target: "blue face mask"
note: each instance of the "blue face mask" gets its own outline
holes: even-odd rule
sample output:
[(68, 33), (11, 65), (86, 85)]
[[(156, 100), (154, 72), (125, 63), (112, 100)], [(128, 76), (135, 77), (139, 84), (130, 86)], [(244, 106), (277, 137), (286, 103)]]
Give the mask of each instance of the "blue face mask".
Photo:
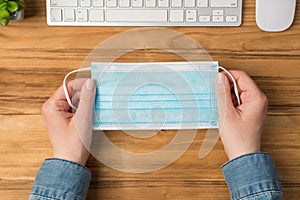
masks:
[(91, 67), (92, 73), (92, 77), (97, 83), (96, 95), (94, 107), (93, 125), (94, 129), (108, 130), (163, 129), (187, 129), (218, 128), (218, 118), (217, 105), (214, 85), (214, 81), (218, 71), (218, 62), (175, 62), (172, 63), (93, 63)]

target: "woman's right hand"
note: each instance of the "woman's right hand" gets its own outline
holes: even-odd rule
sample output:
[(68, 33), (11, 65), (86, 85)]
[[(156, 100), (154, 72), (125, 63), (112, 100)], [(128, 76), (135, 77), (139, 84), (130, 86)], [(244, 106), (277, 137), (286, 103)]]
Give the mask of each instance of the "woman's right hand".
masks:
[(227, 76), (222, 72), (218, 74), (215, 83), (216, 92), (218, 104), (219, 120), (219, 133), (225, 149), (225, 151), (230, 160), (245, 154), (252, 153), (260, 151), (260, 145), (263, 123), (266, 115), (268, 104), (267, 98), (250, 77), (244, 71), (230, 71), (237, 83), (241, 104), (242, 105), (237, 105), (237, 100), (234, 94), (232, 84)]

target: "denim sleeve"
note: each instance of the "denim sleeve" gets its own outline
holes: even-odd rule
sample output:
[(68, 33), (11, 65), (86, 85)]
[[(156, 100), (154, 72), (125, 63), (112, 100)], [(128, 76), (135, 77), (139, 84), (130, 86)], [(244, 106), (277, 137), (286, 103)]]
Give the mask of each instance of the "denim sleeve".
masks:
[(91, 174), (89, 170), (83, 166), (73, 162), (65, 160), (55, 158), (45, 159), (37, 175), (33, 186), (30, 193), (29, 200), (56, 200), (60, 199), (69, 200), (81, 200), (85, 199), (87, 194), (91, 178)]
[(231, 200), (277, 200), (281, 199), (282, 195), (282, 190), (280, 182), (279, 177), (276, 170), (275, 165), (271, 157), (268, 153), (250, 153), (252, 154), (247, 154), (234, 159), (226, 163), (222, 166), (222, 170), (230, 191)]

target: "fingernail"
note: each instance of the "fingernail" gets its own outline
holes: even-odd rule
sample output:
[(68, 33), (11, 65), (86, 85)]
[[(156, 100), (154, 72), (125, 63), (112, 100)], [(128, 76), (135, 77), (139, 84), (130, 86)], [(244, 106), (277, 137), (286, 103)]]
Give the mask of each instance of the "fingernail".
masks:
[(85, 83), (85, 88), (88, 90), (93, 90), (95, 87), (95, 83), (92, 79), (88, 79)]
[(221, 84), (224, 82), (224, 74), (220, 73), (218, 73), (218, 83)]

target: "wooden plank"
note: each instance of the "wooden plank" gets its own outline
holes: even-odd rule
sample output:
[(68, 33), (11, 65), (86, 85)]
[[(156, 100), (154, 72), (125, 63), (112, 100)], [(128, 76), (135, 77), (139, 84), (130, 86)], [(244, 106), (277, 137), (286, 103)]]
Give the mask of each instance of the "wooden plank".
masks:
[[(73, 68), (61, 68), (43, 69), (36, 70), (35, 68), (23, 69), (23, 70), (16, 68), (0, 68), (0, 73), (4, 78), (0, 80), (0, 91), (2, 91), (0, 95), (0, 113), (9, 115), (12, 114), (39, 114), (41, 106), (55, 91), (62, 83), (64, 76)], [(286, 67), (286, 70), (273, 70), (269, 67), (264, 69), (260, 68), (253, 70), (249, 67), (245, 67), (242, 69), (249, 69), (249, 73), (269, 98), (270, 113), (283, 115), (300, 113), (300, 68), (290, 64), (291, 67)], [(228, 62), (224, 62), (225, 66)], [(299, 60), (299, 67), (300, 65), (300, 58)], [(277, 66), (278, 69), (281, 66)], [(270, 71), (267, 73), (264, 71)]]
[[(106, 39), (115, 34), (132, 29), (132, 27), (53, 27), (47, 26), (45, 16), (45, 1), (29, 0), (27, 4), (26, 17), (22, 23), (18, 22), (11, 22), (10, 26), (0, 30), (0, 42), (5, 42), (6, 45), (2, 46), (2, 67), (12, 67), (12, 63), (22, 69), (34, 66), (38, 68), (50, 68), (54, 66), (71, 67), (79, 67), (82, 61), (95, 46)], [(233, 58), (246, 57), (250, 59), (271, 58), (277, 58), (299, 60), (300, 45), (298, 37), (300, 20), (297, 13), (293, 25), (288, 31), (279, 33), (267, 33), (262, 31), (256, 26), (255, 19), (255, 2), (244, 2), (243, 19), (243, 23), (242, 27), (222, 27), (218, 28), (202, 27), (181, 27), (171, 28), (191, 37), (198, 42), (214, 57), (219, 55), (220, 61), (225, 60), (227, 56)], [(300, 7), (297, 4), (297, 11)], [(16, 60), (15, 55), (20, 59)]]
[[(4, 115), (0, 117), (0, 128), (1, 132), (0, 137), (2, 144), (0, 147), (0, 174), (2, 180), (12, 180), (21, 178), (26, 180), (28, 179), (32, 180), (44, 158), (51, 157), (52, 153), (51, 147), (45, 127), (40, 116), (28, 115), (15, 116), (17, 115), (8, 116)], [(118, 180), (125, 179), (152, 180), (158, 177), (169, 180), (176, 179), (185, 180), (199, 180), (222, 181), (223, 177), (221, 173), (220, 167), (227, 159), (220, 140), (209, 155), (203, 159), (198, 159), (198, 154), (205, 135), (205, 131), (198, 131), (197, 135), (189, 149), (176, 162), (164, 169), (154, 172), (143, 174), (134, 174), (119, 172), (104, 166), (92, 156), (87, 165), (91, 168), (96, 180)], [(294, 184), (298, 184), (300, 180), (300, 133), (299, 116), (268, 116), (264, 128), (264, 133), (262, 139), (262, 150), (271, 153), (277, 165), (281, 180), (285, 183)], [(131, 137), (119, 131), (111, 131), (106, 134), (113, 143), (120, 147), (130, 151), (139, 152), (150, 152), (158, 149), (169, 143), (176, 134), (174, 131), (163, 131), (156, 135), (148, 139), (144, 139)]]
[[(183, 183), (174, 181), (174, 186), (168, 186), (168, 183), (162, 181), (160, 186), (154, 186), (150, 184), (146, 186), (140, 186), (140, 182), (124, 182), (122, 187), (119, 187), (119, 182), (110, 181), (112, 182), (107, 182), (108, 187), (92, 187), (89, 191), (87, 200), (103, 199), (104, 200), (117, 200), (122, 199), (126, 200), (133, 199), (145, 199), (162, 200), (160, 199), (172, 200), (189, 199), (194, 200), (198, 199), (219, 200), (224, 200), (229, 199), (229, 193), (226, 185), (223, 185), (226, 183), (216, 184), (212, 184), (205, 182), (201, 183), (199, 182), (195, 182), (191, 184), (183, 184)], [(18, 185), (21, 187), (18, 189), (4, 189), (0, 190), (0, 196), (5, 198), (5, 200), (23, 199), (27, 199), (32, 181), (30, 184), (22, 182), (15, 182), (11, 183), (6, 183), (12, 185)], [(283, 195), (283, 200), (297, 200), (300, 194), (299, 186), (289, 186), (283, 185), (284, 192)]]

